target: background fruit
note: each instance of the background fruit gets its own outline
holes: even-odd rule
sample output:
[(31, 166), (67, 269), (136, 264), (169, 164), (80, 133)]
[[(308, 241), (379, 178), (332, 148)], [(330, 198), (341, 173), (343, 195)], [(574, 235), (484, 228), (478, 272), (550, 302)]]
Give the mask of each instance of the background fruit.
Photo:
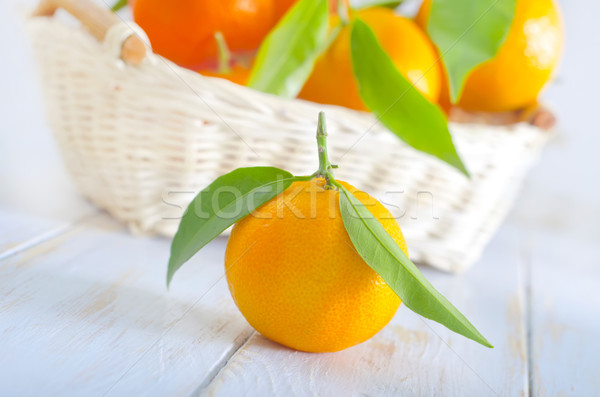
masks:
[(243, 65), (235, 64), (228, 73), (220, 73), (215, 71), (207, 70), (203, 70), (199, 71), (200, 74), (211, 77), (216, 77), (223, 78), (240, 85), (246, 85), (248, 81), (250, 74), (251, 70)]
[[(338, 204), (338, 191), (323, 189), (324, 179), (316, 179), (308, 182), (296, 182), (282, 194), (283, 202), (274, 199), (259, 208), (257, 216), (249, 216), (238, 222), (233, 229), (226, 251), (225, 264), (230, 291), (241, 312), (252, 326), (266, 337), (289, 347), (304, 351), (319, 352), (338, 351), (362, 342), (374, 335), (391, 320), (401, 301), (374, 270), (370, 268), (355, 251), (343, 224)], [(400, 228), (385, 207), (367, 194), (362, 192), (356, 194), (406, 253), (406, 246)], [(357, 190), (344, 182), (340, 182), (352, 192)]]
[[(432, 102), (436, 102), (439, 96), (440, 90), (441, 73), (435, 50), (426, 36), (412, 20), (395, 15), (392, 9), (384, 8), (370, 8), (365, 10), (357, 12), (357, 16), (367, 23), (373, 30), (377, 38), (400, 72), (410, 81)], [(352, 66), (350, 40), (351, 26), (344, 27), (334, 42), (325, 54), (318, 60), (312, 73), (299, 95), (300, 98), (322, 103), (339, 105), (358, 110), (367, 110), (360, 97)]]
[[(553, 0), (517, 0), (515, 18), (506, 40), (495, 57), (474, 69), (467, 78), (464, 89), (457, 105), (469, 110), (494, 111), (508, 111), (526, 107), (534, 103), (543, 87), (552, 77), (561, 56), (563, 41), (563, 26), (559, 8)], [(431, 0), (425, 0), (416, 18), (417, 23), (425, 27), (428, 20)]]
[(154, 0), (136, 0), (133, 10), (135, 22), (142, 27), (149, 37), (155, 52), (184, 67), (198, 69), (218, 55), (214, 35), (218, 31), (222, 32), (232, 52), (243, 52), (256, 50), (266, 35), (275, 24), (274, 0), (180, 0), (176, 1)]

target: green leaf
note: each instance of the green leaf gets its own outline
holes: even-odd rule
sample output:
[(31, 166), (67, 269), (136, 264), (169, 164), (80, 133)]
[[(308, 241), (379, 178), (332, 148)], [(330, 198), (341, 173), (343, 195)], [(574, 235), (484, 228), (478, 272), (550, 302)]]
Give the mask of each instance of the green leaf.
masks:
[(383, 7), (395, 9), (401, 4), (402, 4), (404, 0), (369, 0), (365, 1), (361, 1), (359, 6), (353, 9), (356, 10), (361, 10), (374, 7)]
[(329, 12), (327, 0), (300, 0), (286, 14), (263, 42), (258, 52), (249, 80), (248, 86), (261, 91), (285, 97), (293, 98), (298, 94), (311, 73), (318, 56), (327, 49), (330, 40), (328, 36), (329, 28)]
[(395, 292), (408, 308), (422, 316), (440, 323), (449, 329), (475, 341), (487, 347), (493, 347), (467, 319), (444, 297), (431, 285), (423, 275), (404, 253), (397, 243), (385, 230), (381, 224), (358, 199), (343, 186), (340, 186), (339, 203), (344, 225), (356, 250), (369, 266), (373, 268)]
[(354, 71), (355, 76), (358, 82), (360, 95), (363, 101), (383, 125), (407, 143), (416, 149), (435, 156), (453, 166), (468, 176), (468, 172), (456, 151), (449, 132), (445, 116), (439, 108), (427, 100), (397, 69), (389, 57), (378, 42), (373, 32), (367, 24), (360, 19), (356, 19), (353, 24), (351, 36), (351, 48)]
[(460, 97), (468, 74), (478, 65), (494, 57), (507, 36), (514, 17), (516, 0), (433, 0), (427, 27), (429, 35), (441, 54), (448, 76), (451, 102), (456, 103)]
[(198, 251), (229, 227), (249, 214), (261, 205), (275, 197), (289, 187), (295, 179), (289, 172), (273, 167), (252, 167), (237, 169), (218, 178), (195, 197), (186, 210), (182, 218), (172, 243), (167, 275), (167, 287), (175, 272)]
[(119, 0), (111, 7), (111, 11), (116, 12), (127, 6), (128, 2), (128, 0)]

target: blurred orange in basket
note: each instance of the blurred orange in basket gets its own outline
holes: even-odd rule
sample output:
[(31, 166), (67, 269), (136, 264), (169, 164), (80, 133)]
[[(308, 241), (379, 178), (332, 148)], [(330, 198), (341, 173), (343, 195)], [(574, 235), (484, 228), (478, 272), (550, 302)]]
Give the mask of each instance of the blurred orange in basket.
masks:
[(211, 69), (204, 69), (199, 71), (199, 73), (206, 76), (223, 78), (240, 85), (246, 85), (250, 76), (251, 69), (248, 65), (253, 61), (249, 59), (233, 59), (231, 52), (222, 32), (217, 32), (214, 36), (218, 51), (218, 59), (216, 60), (216, 66)]
[[(441, 85), (441, 70), (434, 47), (420, 28), (410, 19), (396, 15), (392, 9), (376, 7), (358, 11), (355, 15), (368, 24), (374, 32), (379, 42), (390, 57), (397, 68), (426, 98), (433, 102), (437, 101), (440, 93)], [(339, 105), (358, 110), (368, 110), (361, 99), (353, 71), (350, 42), (351, 25), (346, 25), (341, 31), (326, 53), (318, 60), (311, 75), (299, 95), (300, 98), (320, 103)]]
[[(514, 20), (506, 40), (494, 58), (476, 67), (467, 78), (463, 92), (458, 102), (459, 106), (468, 110), (489, 111), (508, 111), (523, 108), (535, 103), (541, 90), (552, 77), (561, 56), (563, 43), (563, 29), (561, 12), (554, 0), (517, 0)], [(427, 24), (432, 0), (425, 0), (416, 18), (417, 23), (425, 29)], [(441, 95), (447, 97), (447, 92)]]
[(198, 72), (205, 76), (223, 78), (240, 85), (246, 85), (250, 76), (251, 69), (243, 65), (239, 64), (235, 64), (230, 70), (224, 72), (222, 71), (202, 70)]
[(182, 66), (197, 69), (216, 58), (218, 54), (217, 46), (214, 39), (214, 33), (221, 31), (233, 53), (255, 51), (276, 22), (274, 8), (275, 0), (180, 0), (176, 1), (154, 0), (136, 0), (133, 9), (134, 21), (142, 27), (148, 36), (155, 52)]

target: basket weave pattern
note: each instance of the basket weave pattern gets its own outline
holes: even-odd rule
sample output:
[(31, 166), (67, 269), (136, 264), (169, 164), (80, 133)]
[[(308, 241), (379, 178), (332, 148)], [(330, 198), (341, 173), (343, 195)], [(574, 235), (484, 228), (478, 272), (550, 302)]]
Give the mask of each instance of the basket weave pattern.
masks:
[(413, 260), (452, 272), (464, 270), (474, 262), (506, 214), (524, 177), (549, 134), (523, 122), (509, 127), (450, 123), (456, 148), (473, 176), (470, 181), (450, 167), (407, 146), (378, 123), (372, 115), (343, 108), (275, 97), (242, 87), (221, 79), (204, 77), (150, 53), (140, 66), (128, 66), (115, 55), (115, 43), (100, 43), (83, 29), (68, 26), (56, 18), (32, 18), (28, 24), (39, 66), (49, 121), (68, 170), (81, 193), (97, 205), (128, 225), (134, 233), (173, 235), (184, 208), (198, 191), (220, 175), (239, 167), (269, 165), (283, 168), (297, 175), (313, 173), (317, 163), (315, 134), (317, 111), (326, 110), (331, 158), (339, 167), (335, 176), (379, 198), (398, 219), (407, 239)]

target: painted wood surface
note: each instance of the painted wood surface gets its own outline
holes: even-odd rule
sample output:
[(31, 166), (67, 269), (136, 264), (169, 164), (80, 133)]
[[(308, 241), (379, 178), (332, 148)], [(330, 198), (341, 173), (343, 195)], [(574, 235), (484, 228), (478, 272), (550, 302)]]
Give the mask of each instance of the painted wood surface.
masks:
[[(177, 275), (170, 293), (163, 284), (169, 242), (163, 239), (141, 239), (132, 237), (106, 215), (99, 214), (7, 257), (0, 262), (0, 350), (0, 395), (36, 395), (40, 389), (55, 395), (249, 395), (369, 395), (593, 395), (598, 389), (599, 369), (597, 335), (600, 329), (597, 315), (598, 299), (594, 294), (600, 279), (594, 247), (582, 242), (564, 246), (564, 240), (548, 234), (523, 232), (508, 225), (502, 229), (476, 268), (459, 277), (424, 269), (430, 280), (476, 323), (496, 347), (488, 350), (402, 308), (390, 324), (370, 341), (345, 351), (331, 354), (310, 354), (293, 351), (267, 340), (252, 330), (235, 308), (224, 282), (222, 261), (225, 239), (217, 239)], [(566, 269), (574, 246), (586, 259)], [(579, 271), (576, 278), (569, 274), (575, 265)]]
[(485, 265), (459, 278), (427, 270), (429, 278), (473, 320), (497, 347), (489, 350), (422, 319), (407, 310), (401, 310), (391, 324), (371, 341), (340, 353), (316, 355), (296, 352), (268, 341), (251, 330), (234, 307), (223, 279), (222, 258), (224, 239), (216, 240), (176, 276), (171, 293), (164, 288), (164, 273), (169, 241), (161, 239), (137, 239), (128, 235), (106, 215), (98, 215), (60, 234), (5, 259), (0, 266), (0, 338), (4, 347), (0, 367), (12, 369), (0, 375), (0, 384), (7, 392), (30, 396), (43, 389), (52, 394), (70, 395), (187, 394), (193, 392), (211, 395), (240, 395), (251, 389), (258, 395), (298, 394), (345, 395), (357, 390), (366, 394), (516, 395), (527, 391), (526, 346), (523, 309), (523, 283), (511, 234), (498, 236), (497, 252), (490, 252)]
[(598, 245), (591, 245), (585, 241), (561, 238), (544, 232), (530, 237), (531, 245), (524, 258), (528, 266), (532, 281), (529, 287), (530, 303), (530, 318), (529, 331), (531, 335), (530, 357), (531, 385), (533, 395), (561, 396), (570, 395), (577, 396), (600, 395), (600, 259), (598, 255)]
[(41, 390), (50, 395), (128, 395), (142, 393), (146, 395), (188, 394), (214, 375), (215, 369), (244, 343), (252, 331), (237, 312), (225, 286), (222, 259), (224, 241), (220, 239), (211, 244), (203, 254), (179, 274), (171, 292), (167, 293), (165, 282), (165, 264), (168, 257), (169, 241), (133, 238), (105, 215), (99, 215), (57, 236), (7, 258), (0, 263), (0, 369), (0, 395), (35, 395)]

